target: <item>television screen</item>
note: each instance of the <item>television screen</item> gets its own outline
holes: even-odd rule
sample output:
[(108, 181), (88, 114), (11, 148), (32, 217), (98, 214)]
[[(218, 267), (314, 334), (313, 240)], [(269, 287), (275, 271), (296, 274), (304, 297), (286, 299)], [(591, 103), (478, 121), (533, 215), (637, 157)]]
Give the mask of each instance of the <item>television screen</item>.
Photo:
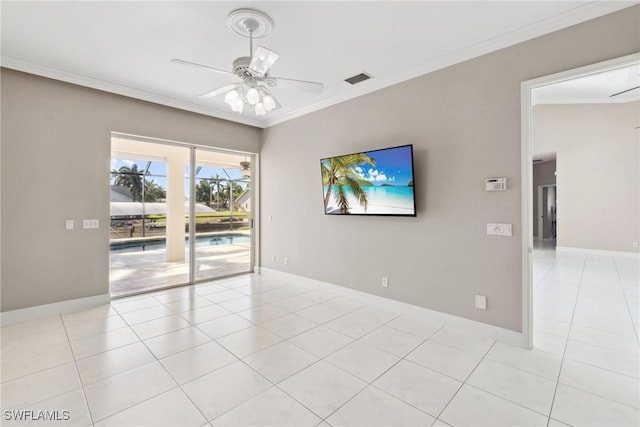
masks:
[(401, 216), (416, 216), (415, 206), (412, 145), (395, 147), (322, 159), (321, 164), (323, 188), (323, 197), (325, 214), (338, 215), (378, 215)]

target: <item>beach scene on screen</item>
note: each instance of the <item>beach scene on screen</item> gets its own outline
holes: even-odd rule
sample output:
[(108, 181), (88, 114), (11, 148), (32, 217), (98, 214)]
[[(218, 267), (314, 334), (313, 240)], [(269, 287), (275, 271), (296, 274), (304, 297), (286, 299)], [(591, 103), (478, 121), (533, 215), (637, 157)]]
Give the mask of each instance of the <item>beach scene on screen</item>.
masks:
[(326, 214), (410, 215), (415, 215), (413, 178), (412, 149), (411, 145), (372, 151), (328, 158), (321, 161), (324, 207)]

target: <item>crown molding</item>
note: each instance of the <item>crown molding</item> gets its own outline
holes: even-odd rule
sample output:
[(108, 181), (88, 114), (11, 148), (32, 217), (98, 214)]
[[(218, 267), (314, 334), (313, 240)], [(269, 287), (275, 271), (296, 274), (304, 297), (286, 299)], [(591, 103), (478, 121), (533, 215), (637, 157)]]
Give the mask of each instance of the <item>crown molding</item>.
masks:
[(225, 120), (262, 128), (265, 124), (255, 119), (229, 112), (220, 111), (151, 92), (146, 91), (115, 83), (44, 66), (2, 55), (0, 59), (0, 67), (11, 69), (89, 88), (107, 92), (136, 99), (196, 113)]
[(366, 85), (353, 90), (279, 116), (273, 116), (267, 119), (266, 128), (364, 95), (471, 59), (532, 39), (633, 6), (640, 3), (640, 0), (631, 2), (592, 2), (586, 5), (505, 34), (489, 41), (476, 44), (420, 65), (386, 78), (368, 80)]
[(481, 43), (464, 48), (458, 51), (421, 64), (386, 78), (370, 80), (362, 86), (353, 89), (349, 91), (280, 115), (273, 114), (261, 120), (233, 113), (205, 107), (177, 99), (111, 82), (48, 67), (5, 56), (0, 57), (0, 66), (65, 82), (171, 107), (260, 128), (265, 128), (291, 120), (311, 113), (385, 88), (476, 57), (550, 33), (608, 14), (639, 4), (639, 1), (617, 2), (594, 1), (585, 5)]
[(622, 104), (627, 103), (636, 102), (640, 101), (640, 96), (635, 97), (629, 97), (625, 99), (605, 98), (593, 98), (575, 99), (571, 98), (561, 99), (557, 99), (549, 101), (533, 101), (532, 104), (533, 106), (542, 105), (562, 105), (585, 104)]

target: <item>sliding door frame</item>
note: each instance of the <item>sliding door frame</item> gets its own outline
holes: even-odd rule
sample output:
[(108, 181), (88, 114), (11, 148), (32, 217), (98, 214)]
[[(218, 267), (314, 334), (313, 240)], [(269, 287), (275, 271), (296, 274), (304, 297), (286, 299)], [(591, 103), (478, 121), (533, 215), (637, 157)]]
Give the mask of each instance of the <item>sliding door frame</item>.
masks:
[[(189, 277), (187, 282), (159, 287), (154, 289), (141, 291), (114, 297), (114, 299), (161, 290), (191, 285), (241, 274), (259, 272), (258, 262), (260, 258), (258, 253), (259, 247), (259, 155), (255, 153), (169, 140), (118, 132), (111, 132), (111, 138), (115, 137), (149, 143), (168, 145), (189, 149), (189, 257), (188, 264)], [(247, 157), (251, 159), (250, 174), (250, 185), (251, 191), (250, 206), (251, 214), (249, 219), (250, 229), (250, 240), (251, 246), (248, 272), (237, 273), (211, 278), (196, 279), (196, 218), (195, 214), (196, 196), (196, 150), (229, 154)]]

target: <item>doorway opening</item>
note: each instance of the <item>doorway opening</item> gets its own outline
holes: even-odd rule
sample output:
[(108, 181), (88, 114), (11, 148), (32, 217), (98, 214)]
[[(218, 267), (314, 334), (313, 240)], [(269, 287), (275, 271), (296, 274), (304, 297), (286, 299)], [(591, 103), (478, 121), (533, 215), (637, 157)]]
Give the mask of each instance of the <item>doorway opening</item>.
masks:
[(119, 297), (249, 272), (253, 269), (253, 187), (252, 172), (255, 158), (253, 154), (226, 151), (118, 134), (113, 134), (111, 142), (110, 203), (110, 293), (112, 297)]
[(533, 233), (541, 243), (545, 243), (548, 246), (555, 246), (555, 242), (557, 237), (557, 197), (556, 184), (537, 185), (537, 204), (534, 200), (534, 209), (537, 213), (537, 228), (535, 223)]
[[(545, 112), (554, 129), (567, 120), (565, 111), (580, 103), (586, 109), (600, 103), (615, 103), (620, 105), (638, 100), (637, 76), (640, 65), (640, 54), (632, 54), (624, 57), (528, 81), (521, 83), (522, 145), (521, 149), (522, 193), (522, 231), (523, 335), (525, 348), (533, 348), (534, 289), (534, 248), (546, 241), (545, 231), (553, 235), (553, 224), (551, 212), (547, 210), (548, 222), (545, 229), (544, 209), (549, 207), (548, 198), (554, 196), (554, 191), (542, 189), (535, 183), (534, 166), (536, 156), (549, 152), (551, 147), (533, 147), (534, 105), (547, 104), (538, 114)], [(637, 252), (628, 232), (618, 233), (621, 237), (614, 243), (611, 219), (614, 203), (592, 204), (594, 191), (602, 194), (634, 197), (633, 180), (625, 179), (625, 189), (618, 189), (621, 179), (613, 180), (614, 184), (609, 183), (609, 188), (615, 188), (616, 192), (593, 190), (593, 183), (599, 187), (617, 175), (630, 156), (619, 156), (621, 161), (614, 165), (613, 173), (606, 174), (600, 172), (613, 163), (607, 151), (612, 146), (610, 132), (591, 133), (601, 140), (610, 143), (586, 154), (583, 149), (585, 145), (584, 130), (588, 120), (561, 134), (555, 136), (574, 145), (570, 155), (553, 154), (558, 170), (555, 198), (560, 202), (554, 208), (553, 216), (555, 220), (555, 238), (561, 250), (582, 250), (583, 254), (596, 249)], [(611, 77), (614, 73), (618, 76), (629, 76), (629, 80), (622, 84), (624, 90), (610, 90)], [(540, 100), (561, 86), (564, 100)], [(625, 141), (634, 139), (628, 137), (638, 123), (624, 123)], [(535, 128), (536, 142), (547, 139), (540, 128)], [(629, 210), (619, 207), (617, 212), (637, 211), (637, 203), (631, 202)], [(569, 266), (566, 270), (579, 276), (581, 266)], [(606, 233), (584, 233), (586, 229), (593, 230), (607, 229)], [(587, 161), (594, 162), (605, 159), (595, 167), (585, 166)], [(601, 245), (592, 243), (596, 237), (607, 244)], [(582, 185), (580, 191), (570, 190), (574, 184)], [(566, 271), (556, 271), (558, 277), (565, 276)], [(579, 162), (579, 166), (569, 168), (571, 162)], [(581, 179), (576, 178), (575, 170), (581, 171)], [(583, 91), (587, 82), (591, 91)], [(565, 345), (559, 339), (559, 348)], [(575, 300), (571, 306), (575, 310)], [(589, 216), (590, 222), (584, 221)], [(580, 202), (575, 201), (579, 196)]]

